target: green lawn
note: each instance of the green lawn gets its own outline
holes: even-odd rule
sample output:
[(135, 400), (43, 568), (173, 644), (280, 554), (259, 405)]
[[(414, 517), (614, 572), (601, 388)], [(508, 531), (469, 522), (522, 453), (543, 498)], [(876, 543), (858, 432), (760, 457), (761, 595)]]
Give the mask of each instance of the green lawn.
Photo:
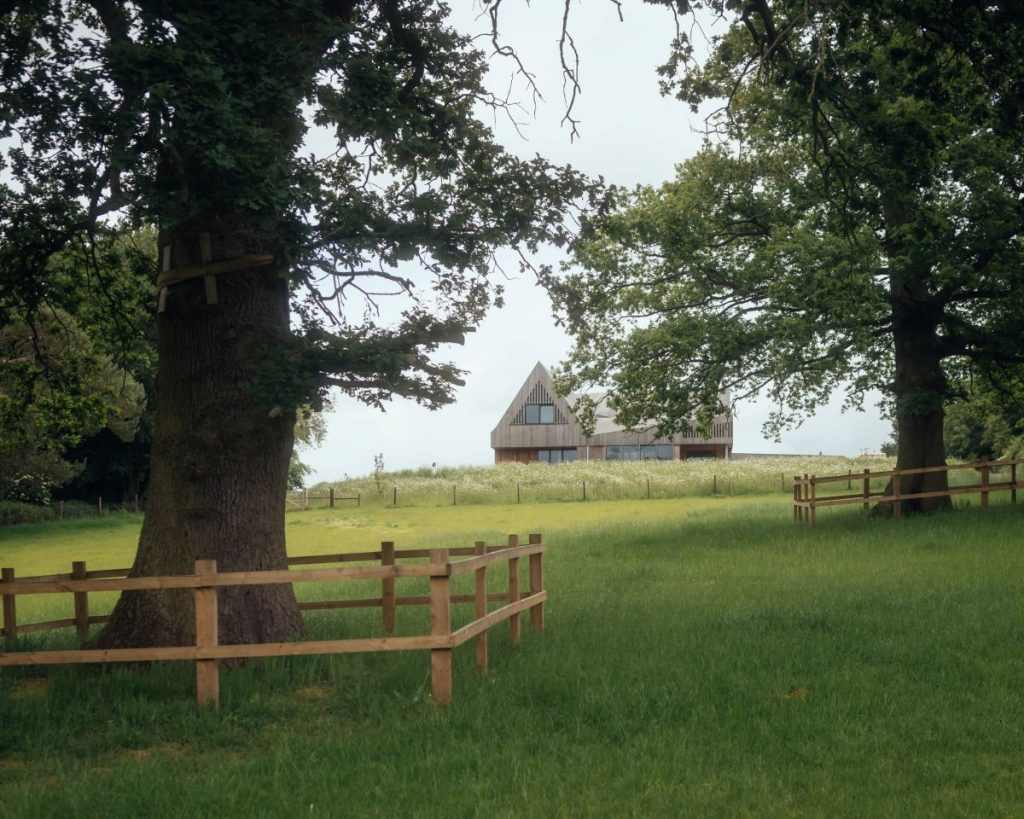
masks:
[[(289, 659), (222, 674), (222, 707), (216, 714), (195, 709), (191, 666), (164, 665), (148, 672), (4, 669), (0, 676), (0, 816), (482, 816), (1008, 816), (1024, 814), (1024, 620), (1022, 508), (998, 505), (985, 515), (972, 508), (927, 519), (865, 520), (850, 509), (821, 512), (817, 530), (793, 525), (785, 498), (766, 497), (315, 512), (288, 515), (289, 544), (294, 553), (372, 548), (382, 538), (408, 545), (460, 546), (484, 536), (541, 531), (550, 545), (544, 564), (550, 596), (545, 635), (525, 634), (519, 650), (510, 649), (504, 627), (491, 632), (491, 675), (475, 679), (471, 646), (456, 651), (455, 704), (441, 713), (429, 703), (429, 659), (420, 653)], [(0, 562), (24, 573), (65, 570), (74, 558), (98, 568), (130, 561), (137, 518), (0, 530)], [(310, 626), (319, 637), (379, 634), (379, 611), (315, 617)], [(423, 628), (423, 612), (402, 609), (398, 625), (407, 634)]]

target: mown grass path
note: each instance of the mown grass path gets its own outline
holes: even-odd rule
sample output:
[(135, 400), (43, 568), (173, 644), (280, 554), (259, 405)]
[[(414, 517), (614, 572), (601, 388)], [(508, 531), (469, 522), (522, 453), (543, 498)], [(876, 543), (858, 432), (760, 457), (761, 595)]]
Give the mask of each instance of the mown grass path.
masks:
[[(473, 677), (471, 648), (456, 652), (456, 702), (441, 714), (429, 704), (429, 662), (423, 654), (303, 659), (252, 666), (224, 675), (221, 712), (199, 713), (192, 702), (191, 667), (163, 666), (147, 673), (44, 669), (41, 676), (0, 673), (0, 814), (7, 816), (655, 816), (1018, 815), (1024, 812), (1024, 654), (1024, 509), (1004, 506), (892, 523), (840, 512), (820, 517), (817, 531), (795, 526), (783, 499), (709, 499), (615, 503), (387, 510), (289, 516), (289, 548), (298, 552), (366, 548), (385, 538), (404, 544), (454, 545), (491, 533), (542, 531), (551, 546), (544, 565), (550, 597), (546, 632), (511, 651), (499, 630), (492, 638), (491, 675), (481, 682)], [(0, 564), (44, 571), (63, 568), (72, 558), (130, 555), (136, 521), (104, 522), (68, 534), (67, 526), (5, 531), (0, 536)], [(349, 612), (313, 620), (314, 633), (377, 634), (379, 613)], [(400, 630), (423, 628), (414, 611), (399, 612)]]

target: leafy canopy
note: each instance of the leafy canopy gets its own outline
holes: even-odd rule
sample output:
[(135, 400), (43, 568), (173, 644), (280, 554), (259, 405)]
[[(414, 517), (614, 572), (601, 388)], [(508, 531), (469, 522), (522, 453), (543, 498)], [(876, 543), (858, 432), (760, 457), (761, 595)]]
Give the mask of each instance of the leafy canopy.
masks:
[[(60, 306), (48, 267), (52, 255), (76, 240), (95, 246), (97, 230), (128, 230), (143, 224), (186, 233), (212, 229), (231, 237), (226, 255), (269, 254), (292, 285), (295, 333), (268, 349), (264, 378), (257, 387), (268, 402), (292, 406), (319, 398), (332, 385), (374, 405), (400, 393), (432, 406), (448, 401), (459, 371), (431, 355), (475, 325), (501, 291), (491, 278), (496, 249), (509, 246), (525, 254), (539, 242), (567, 240), (566, 213), (595, 190), (590, 182), (569, 169), (512, 156), (500, 148), (477, 114), (506, 104), (484, 90), (485, 56), (447, 23), (448, 6), (425, 0), (363, 0), (207, 3), (46, 0), (9, 5), (0, 15), (0, 220), (0, 320)], [(400, 307), (381, 309), (381, 296), (403, 296)]]
[(706, 145), (696, 156), (680, 165), (676, 179), (659, 187), (616, 192), (618, 208), (589, 219), (574, 249), (574, 267), (550, 285), (577, 344), (560, 377), (562, 390), (582, 390), (592, 383), (612, 384), (619, 416), (634, 425), (657, 417), (666, 431), (684, 428), (695, 413), (707, 421), (725, 388), (742, 397), (764, 391), (780, 406), (769, 426), (774, 432), (808, 414), (842, 387), (850, 404), (859, 405), (867, 389), (881, 389), (901, 412), (927, 412), (952, 392), (945, 380), (907, 388), (897, 384), (893, 348), (897, 337), (918, 327), (934, 332), (928, 351), (958, 378), (969, 368), (988, 370), (1022, 360), (1024, 320), (1024, 21), (1017, 5), (934, 2), (702, 3), (723, 18), (704, 63), (694, 63), (692, 45), (682, 34), (664, 74), (664, 87), (695, 108), (708, 100), (723, 103), (708, 119)]

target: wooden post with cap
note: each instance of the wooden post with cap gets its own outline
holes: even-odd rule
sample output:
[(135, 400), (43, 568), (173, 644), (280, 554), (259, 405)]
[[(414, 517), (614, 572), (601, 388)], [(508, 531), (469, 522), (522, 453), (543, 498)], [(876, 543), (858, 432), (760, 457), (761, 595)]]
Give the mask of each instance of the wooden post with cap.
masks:
[[(539, 552), (529, 556), (530, 591), (531, 595), (537, 594), (543, 591), (543, 566), (542, 562), (543, 554)], [(544, 628), (544, 605), (542, 601), (533, 605), (530, 610), (532, 627), (534, 632), (542, 632)], [(529, 544), (540, 544), (543, 540), (539, 533), (529, 534)]]
[[(486, 566), (481, 566), (475, 573), (475, 591), (474, 598), (475, 608), (474, 613), (477, 620), (487, 616), (487, 595)], [(488, 669), (488, 651), (487, 630), (485, 629), (475, 637), (476, 657), (476, 672), (478, 676), (485, 676)], [(487, 554), (485, 541), (477, 541), (474, 545), (474, 555), (481, 556)]]
[[(197, 649), (212, 648), (218, 646), (218, 621), (217, 588), (213, 586), (197, 586), (194, 593), (196, 625), (195, 634)], [(217, 659), (197, 659), (196, 664), (197, 702), (200, 707), (209, 705), (215, 708), (219, 707), (219, 668)], [(196, 560), (194, 572), (197, 577), (206, 577), (217, 574), (217, 562), (213, 560)]]
[[(450, 592), (450, 576), (444, 575), (430, 577), (430, 615), (431, 637), (451, 637)], [(432, 697), (436, 705), (449, 705), (452, 699), (452, 648), (431, 648), (431, 669)], [(429, 560), (431, 564), (448, 564), (448, 549), (430, 549)]]
[[(3, 628), (5, 640), (5, 646), (7, 650), (12, 650), (15, 646), (17, 635), (16, 596), (12, 594), (6, 594), (2, 592), (3, 588), (0, 584), (0, 594), (2, 594), (3, 607)], [(1, 568), (0, 573), (0, 579), (4, 583), (15, 582), (15, 570), (11, 568)]]
[[(382, 589), (382, 607), (383, 629), (386, 634), (393, 634), (396, 626), (396, 581), (393, 577), (382, 577), (381, 581)], [(382, 567), (393, 567), (395, 563), (395, 542), (381, 542), (381, 561)]]
[[(74, 592), (74, 609), (76, 630), (79, 638), (83, 640), (87, 637), (89, 628), (88, 592)], [(72, 566), (72, 580), (83, 580), (87, 579), (86, 561), (73, 561)]]
[[(519, 558), (511, 558), (508, 562), (508, 603), (514, 603), (519, 601), (520, 595)], [(519, 644), (521, 635), (521, 626), (520, 615), (517, 611), (509, 617), (511, 643), (515, 646)], [(514, 548), (518, 546), (518, 535), (508, 535), (508, 548)]]

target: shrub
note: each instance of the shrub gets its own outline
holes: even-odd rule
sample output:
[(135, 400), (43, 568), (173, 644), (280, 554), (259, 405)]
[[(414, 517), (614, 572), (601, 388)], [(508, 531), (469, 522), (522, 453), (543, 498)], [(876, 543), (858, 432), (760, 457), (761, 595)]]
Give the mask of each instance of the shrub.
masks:
[(98, 513), (96, 504), (77, 500), (65, 500), (63, 503), (63, 519), (96, 518)]
[(24, 523), (37, 523), (52, 520), (55, 516), (53, 511), (50, 507), (36, 505), (14, 501), (0, 501), (0, 526)]

